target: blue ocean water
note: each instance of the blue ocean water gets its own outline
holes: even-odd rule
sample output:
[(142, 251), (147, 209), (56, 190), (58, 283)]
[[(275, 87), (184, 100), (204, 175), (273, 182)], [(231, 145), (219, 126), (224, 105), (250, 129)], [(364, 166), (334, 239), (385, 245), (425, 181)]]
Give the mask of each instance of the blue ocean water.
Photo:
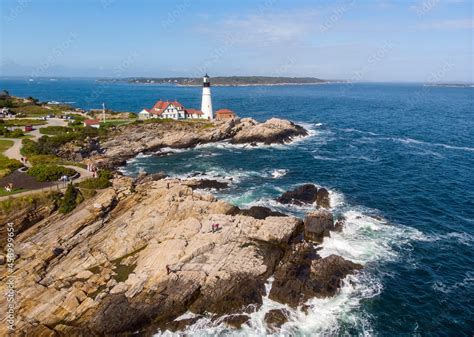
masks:
[[(142, 168), (148, 172), (165, 171), (174, 176), (185, 176), (198, 172), (214, 178), (230, 181), (231, 187), (215, 194), (239, 206), (264, 205), (302, 216), (307, 208), (279, 206), (273, 199), (283, 192), (301, 183), (310, 182), (330, 188), (333, 211), (348, 218), (343, 233), (335, 234), (322, 245), (321, 255), (337, 254), (366, 265), (361, 275), (350, 277), (336, 298), (313, 300), (310, 312), (291, 310), (291, 321), (284, 326), (285, 331), (297, 335), (325, 334), (329, 335), (364, 334), (385, 336), (400, 335), (442, 335), (471, 336), (474, 332), (474, 95), (474, 88), (425, 87), (420, 84), (361, 84), (249, 87), (212, 87), (214, 108), (230, 108), (240, 116), (262, 120), (272, 117), (283, 117), (302, 124), (312, 132), (310, 136), (290, 144), (258, 147), (234, 146), (225, 143), (200, 146), (165, 157), (137, 156), (122, 170), (127, 174), (135, 174)], [(81, 108), (100, 108), (102, 102), (112, 109), (135, 112), (152, 105), (157, 99), (176, 99), (190, 107), (199, 107), (201, 90), (197, 87), (182, 87), (117, 83), (102, 83), (91, 80), (42, 79), (32, 82), (22, 79), (0, 79), (0, 88), (19, 96), (33, 96), (43, 100), (70, 102)], [(279, 305), (266, 299), (261, 310), (252, 315), (251, 325), (243, 330), (243, 334), (264, 334), (261, 321), (265, 311)], [(208, 335), (223, 329), (202, 322), (189, 329), (197, 334)]]

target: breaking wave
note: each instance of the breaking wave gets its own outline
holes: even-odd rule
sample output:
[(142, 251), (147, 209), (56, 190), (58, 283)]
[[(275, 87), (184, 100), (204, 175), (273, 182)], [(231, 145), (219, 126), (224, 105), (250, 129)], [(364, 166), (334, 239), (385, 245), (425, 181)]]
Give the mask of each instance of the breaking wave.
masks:
[[(418, 230), (401, 225), (392, 224), (378, 215), (376, 211), (359, 206), (348, 205), (343, 194), (338, 191), (329, 189), (331, 209), (336, 216), (346, 218), (342, 233), (333, 232), (321, 245), (318, 254), (322, 257), (336, 254), (354, 262), (372, 266), (344, 279), (342, 287), (334, 297), (324, 298), (314, 298), (305, 303), (304, 307), (293, 308), (269, 299), (268, 296), (273, 280), (269, 279), (266, 285), (267, 292), (261, 307), (249, 311), (250, 320), (238, 330), (231, 329), (222, 322), (225, 317), (213, 320), (209, 317), (203, 317), (179, 333), (186, 335), (203, 336), (292, 336), (335, 335), (348, 333), (344, 329), (349, 326), (370, 335), (374, 333), (371, 323), (370, 314), (363, 309), (361, 302), (379, 295), (383, 289), (381, 277), (373, 266), (396, 260), (400, 257), (399, 251), (412, 240), (427, 240), (426, 236)], [(240, 206), (261, 205), (296, 215), (301, 215), (310, 210), (314, 210), (314, 206), (282, 205), (272, 198), (266, 197), (259, 198), (258, 190), (250, 190), (241, 195), (229, 199)], [(270, 331), (265, 322), (265, 316), (271, 309), (284, 309), (289, 313), (288, 320), (279, 331)], [(155, 336), (178, 336), (170, 331), (162, 331)]]

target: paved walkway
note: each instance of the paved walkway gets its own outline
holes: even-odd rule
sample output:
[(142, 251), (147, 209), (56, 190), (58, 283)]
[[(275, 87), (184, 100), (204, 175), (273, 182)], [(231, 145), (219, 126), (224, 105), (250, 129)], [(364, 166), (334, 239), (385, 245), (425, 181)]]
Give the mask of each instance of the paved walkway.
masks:
[(14, 142), (13, 146), (8, 149), (4, 152), (4, 155), (10, 158), (19, 160), (20, 161), (21, 161), (21, 157), (20, 150), (22, 146), (22, 139), (16, 138), (0, 138), (2, 140), (9, 140)]
[[(22, 139), (15, 138), (0, 138), (0, 139), (5, 140), (10, 140), (14, 142), (13, 146), (6, 150), (4, 153), (7, 157), (19, 160), (20, 162), (22, 157), (20, 150), (22, 146)], [(36, 189), (14, 194), (6, 196), (0, 197), (0, 201), (7, 199), (11, 197), (16, 197), (23, 196), (49, 190), (61, 190), (66, 188), (67, 184), (62, 183), (49, 187)], [(28, 134), (33, 136), (33, 140), (39, 139), (42, 135), (39, 130), (44, 127), (51, 126), (67, 126), (67, 122), (61, 119), (52, 118), (47, 121), (48, 123), (44, 125), (37, 125), (33, 131), (28, 133)], [(74, 182), (80, 182), (93, 176), (92, 172), (77, 166), (69, 165), (62, 165), (62, 166), (73, 169), (80, 174), (80, 177), (74, 180)], [(25, 166), (29, 167), (32, 165), (29, 163), (25, 163)], [(61, 185), (65, 185), (62, 187), (57, 187)]]

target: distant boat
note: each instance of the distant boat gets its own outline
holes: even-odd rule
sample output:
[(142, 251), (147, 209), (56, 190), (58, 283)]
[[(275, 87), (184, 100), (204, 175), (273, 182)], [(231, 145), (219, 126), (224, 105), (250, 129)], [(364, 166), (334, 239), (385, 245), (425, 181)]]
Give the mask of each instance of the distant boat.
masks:
[(29, 81), (30, 82), (34, 82), (34, 79), (30, 78)]

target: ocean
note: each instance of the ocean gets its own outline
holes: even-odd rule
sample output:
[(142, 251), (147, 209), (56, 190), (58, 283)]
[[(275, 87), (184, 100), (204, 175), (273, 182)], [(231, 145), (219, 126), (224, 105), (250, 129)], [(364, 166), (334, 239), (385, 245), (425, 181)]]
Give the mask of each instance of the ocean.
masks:
[[(262, 205), (302, 217), (309, 208), (279, 205), (274, 199), (283, 192), (303, 183), (312, 183), (329, 188), (333, 212), (348, 218), (343, 233), (333, 233), (323, 244), (319, 255), (337, 254), (364, 265), (364, 270), (358, 275), (348, 277), (339, 294), (332, 298), (312, 300), (310, 311), (291, 310), (291, 317), (282, 332), (293, 336), (333, 335), (366, 335), (389, 336), (410, 335), (451, 336), (473, 336), (474, 326), (474, 89), (467, 87), (428, 87), (421, 84), (350, 83), (292, 86), (212, 87), (214, 109), (231, 108), (241, 117), (252, 117), (261, 121), (271, 117), (287, 118), (309, 129), (311, 134), (290, 144), (252, 147), (221, 143), (198, 146), (194, 149), (174, 151), (174, 155), (161, 157), (140, 154), (121, 169), (125, 174), (135, 175), (142, 169), (150, 173), (164, 171), (173, 176), (184, 177), (197, 173), (213, 178), (230, 182), (230, 188), (214, 194), (240, 207)], [(0, 88), (18, 96), (32, 96), (44, 101), (62, 101), (86, 109), (101, 107), (102, 101), (113, 110), (136, 112), (160, 99), (176, 99), (188, 107), (200, 107), (201, 88), (119, 83), (103, 83), (90, 79), (36, 79), (32, 81), (2, 78)], [(265, 335), (264, 316), (266, 311), (283, 306), (266, 298), (263, 306), (251, 316), (250, 325), (237, 332), (213, 324), (203, 318), (186, 331), (203, 336), (240, 334), (256, 336)]]

